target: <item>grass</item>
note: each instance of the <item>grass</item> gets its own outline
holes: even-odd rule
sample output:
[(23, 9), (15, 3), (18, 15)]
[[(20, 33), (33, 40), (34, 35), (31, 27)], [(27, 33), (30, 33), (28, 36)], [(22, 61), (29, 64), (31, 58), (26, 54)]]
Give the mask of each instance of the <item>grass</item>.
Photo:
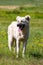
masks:
[(0, 5), (34, 5), (38, 6), (43, 4), (43, 0), (39, 1), (41, 0), (0, 0)]
[[(13, 9), (14, 10), (0, 9), (0, 65), (43, 65), (43, 7), (40, 6), (38, 7), (35, 6), (33, 7), (32, 5), (31, 7), (20, 7), (20, 8), (16, 9), (15, 10)], [(8, 26), (13, 20), (16, 20), (16, 18), (17, 16), (24, 16), (27, 15), (27, 14), (31, 16), (31, 19), (30, 19), (30, 36), (28, 40), (28, 44), (27, 45), (26, 55), (24, 59), (21, 57), (21, 53), (20, 53), (20, 57), (17, 60), (15, 56), (17, 55), (13, 51), (11, 52), (9, 51), (9, 49), (8, 49), (8, 42), (7, 41), (9, 40), (7, 39), (7, 28), (8, 28)], [(20, 52), (21, 52), (21, 51)]]

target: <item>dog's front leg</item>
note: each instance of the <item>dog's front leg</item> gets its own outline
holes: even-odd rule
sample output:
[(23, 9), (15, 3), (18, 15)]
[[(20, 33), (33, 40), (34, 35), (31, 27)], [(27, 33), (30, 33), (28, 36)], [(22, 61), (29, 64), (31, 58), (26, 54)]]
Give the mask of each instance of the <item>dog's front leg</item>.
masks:
[(16, 58), (18, 58), (19, 50), (19, 39), (17, 39), (16, 42), (16, 48), (17, 54)]
[(23, 49), (22, 56), (24, 59), (24, 55), (26, 51), (26, 47), (27, 41), (24, 41), (23, 45)]

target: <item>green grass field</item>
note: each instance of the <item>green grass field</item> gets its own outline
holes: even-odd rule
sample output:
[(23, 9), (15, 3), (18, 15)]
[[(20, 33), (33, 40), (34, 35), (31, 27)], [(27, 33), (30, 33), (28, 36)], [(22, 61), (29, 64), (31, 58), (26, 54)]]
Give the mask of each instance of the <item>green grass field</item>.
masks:
[(0, 5), (37, 5), (35, 6), (42, 5), (43, 4), (43, 0), (0, 0)]
[[(31, 0), (33, 1), (29, 0), (22, 0), (22, 3), (21, 0), (17, 1), (19, 0), (6, 0), (8, 1), (4, 0), (3, 1), (1, 0), (0, 1), (0, 5), (18, 5), (29, 4), (29, 6), (27, 7), (22, 7), (15, 9), (9, 9), (11, 10), (7, 9), (1, 9), (0, 7), (0, 65), (43, 65), (43, 0)], [(16, 58), (16, 55), (12, 49), (12, 52), (9, 51), (8, 47), (8, 43), (7, 32), (8, 26), (12, 21), (16, 20), (16, 17), (19, 16), (25, 16), (26, 15), (30, 15), (31, 16), (30, 23), (30, 36), (28, 40), (28, 44), (27, 45), (25, 58), (22, 58), (21, 54), (22, 50), (22, 43), (21, 45), (20, 56), (17, 60)], [(33, 6), (34, 5), (36, 6)]]

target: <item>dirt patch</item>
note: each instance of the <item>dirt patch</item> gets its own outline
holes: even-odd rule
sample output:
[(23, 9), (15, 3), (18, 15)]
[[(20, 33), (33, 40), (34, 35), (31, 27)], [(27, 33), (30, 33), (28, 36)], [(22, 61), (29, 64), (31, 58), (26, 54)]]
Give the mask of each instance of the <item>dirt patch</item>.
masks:
[(0, 6), (1, 9), (15, 9), (19, 7), (20, 6)]

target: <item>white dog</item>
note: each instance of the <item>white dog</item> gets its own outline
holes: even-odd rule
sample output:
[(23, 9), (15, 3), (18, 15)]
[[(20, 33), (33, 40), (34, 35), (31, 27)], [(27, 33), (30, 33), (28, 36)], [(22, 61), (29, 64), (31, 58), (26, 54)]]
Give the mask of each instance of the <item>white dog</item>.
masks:
[(23, 43), (23, 50), (22, 55), (24, 58), (25, 49), (26, 51), (26, 46), (28, 38), (29, 32), (29, 24), (30, 16), (28, 15), (24, 17), (17, 16), (16, 20), (18, 21), (13, 21), (8, 27), (8, 45), (10, 52), (11, 50), (11, 46), (13, 42), (13, 40), (16, 40), (16, 48), (17, 56), (15, 57), (18, 57), (19, 51), (19, 44), (21, 40)]

